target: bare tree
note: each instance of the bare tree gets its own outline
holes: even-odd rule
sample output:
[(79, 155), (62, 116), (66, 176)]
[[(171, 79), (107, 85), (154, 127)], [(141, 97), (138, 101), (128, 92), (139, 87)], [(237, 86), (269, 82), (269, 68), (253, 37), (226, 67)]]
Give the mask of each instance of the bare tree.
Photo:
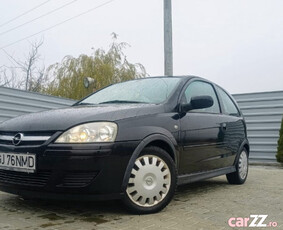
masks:
[(8, 53), (4, 51), (13, 64), (14, 65), (9, 67), (7, 66), (3, 66), (0, 72), (1, 80), (0, 85), (6, 86), (14, 88), (23, 88), (29, 91), (39, 91), (45, 79), (45, 69), (44, 65), (38, 68), (39, 63), (41, 59), (39, 52), (39, 48), (43, 45), (43, 38), (38, 42), (30, 43), (31, 47), (29, 52), (24, 61), (18, 60)]
[(4, 65), (0, 67), (0, 86), (3, 86), (13, 88), (21, 88), (21, 87), (23, 84), (23, 82), (17, 80), (16, 68), (10, 67)]
[(6, 70), (5, 66), (1, 66), (0, 69), (0, 77), (1, 75), (0, 82), (0, 86), (8, 86), (10, 83), (11, 79), (7, 76), (6, 71)]
[[(40, 47), (43, 43), (43, 39), (39, 42), (31, 43), (31, 47), (32, 47), (27, 58), (27, 59), (21, 66), (23, 70), (26, 74), (26, 81), (25, 88), (26, 90), (30, 90), (31, 85), (30, 82), (31, 82), (35, 79), (32, 79), (33, 75), (33, 72), (37, 69), (35, 65), (38, 60), (40, 57), (38, 53), (38, 51)], [(38, 79), (42, 78), (42, 75), (40, 75)]]

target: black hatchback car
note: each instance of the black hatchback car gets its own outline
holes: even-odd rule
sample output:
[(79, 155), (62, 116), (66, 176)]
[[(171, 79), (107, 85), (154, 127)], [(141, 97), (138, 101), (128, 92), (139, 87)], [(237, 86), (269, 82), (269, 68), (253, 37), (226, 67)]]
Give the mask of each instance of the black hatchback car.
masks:
[(249, 149), (244, 118), (236, 103), (228, 93), (217, 85), (199, 77), (189, 76), (180, 77), (153, 77), (129, 81), (112, 85), (96, 92), (68, 108), (29, 114), (0, 123), (0, 190), (29, 198), (74, 199), (84, 200), (95, 199), (114, 199), (121, 198), (129, 209), (137, 213), (153, 213), (161, 210), (169, 203), (173, 196), (177, 185), (179, 185), (226, 174), (229, 184), (243, 184), (247, 178)]

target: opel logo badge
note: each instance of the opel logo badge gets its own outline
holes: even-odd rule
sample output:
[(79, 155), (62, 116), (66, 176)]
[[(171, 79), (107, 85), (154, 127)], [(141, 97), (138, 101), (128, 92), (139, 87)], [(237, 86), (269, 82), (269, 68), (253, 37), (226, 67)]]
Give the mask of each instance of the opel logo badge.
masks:
[(13, 137), (12, 141), (13, 145), (18, 146), (22, 141), (24, 135), (22, 133), (18, 133)]

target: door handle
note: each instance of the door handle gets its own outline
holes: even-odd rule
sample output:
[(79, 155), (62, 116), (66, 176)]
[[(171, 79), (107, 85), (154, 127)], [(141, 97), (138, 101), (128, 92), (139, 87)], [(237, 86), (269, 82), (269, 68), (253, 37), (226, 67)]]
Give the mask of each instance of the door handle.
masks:
[(226, 131), (227, 127), (227, 124), (225, 123), (223, 123), (222, 126), (223, 131)]

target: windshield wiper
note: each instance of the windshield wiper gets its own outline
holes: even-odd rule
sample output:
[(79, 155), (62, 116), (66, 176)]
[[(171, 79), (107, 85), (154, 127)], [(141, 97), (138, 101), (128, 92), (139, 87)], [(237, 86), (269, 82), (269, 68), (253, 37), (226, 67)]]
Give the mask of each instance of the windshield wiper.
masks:
[(107, 101), (99, 103), (100, 104), (107, 104), (114, 103), (112, 104), (118, 103), (116, 104), (121, 103), (121, 104), (126, 103), (131, 104), (131, 103), (135, 104), (142, 103), (143, 104), (147, 102), (134, 101), (120, 100), (113, 100), (111, 101)]
[(86, 105), (95, 105), (92, 103), (86, 103), (82, 102), (80, 103), (74, 104), (73, 106)]

